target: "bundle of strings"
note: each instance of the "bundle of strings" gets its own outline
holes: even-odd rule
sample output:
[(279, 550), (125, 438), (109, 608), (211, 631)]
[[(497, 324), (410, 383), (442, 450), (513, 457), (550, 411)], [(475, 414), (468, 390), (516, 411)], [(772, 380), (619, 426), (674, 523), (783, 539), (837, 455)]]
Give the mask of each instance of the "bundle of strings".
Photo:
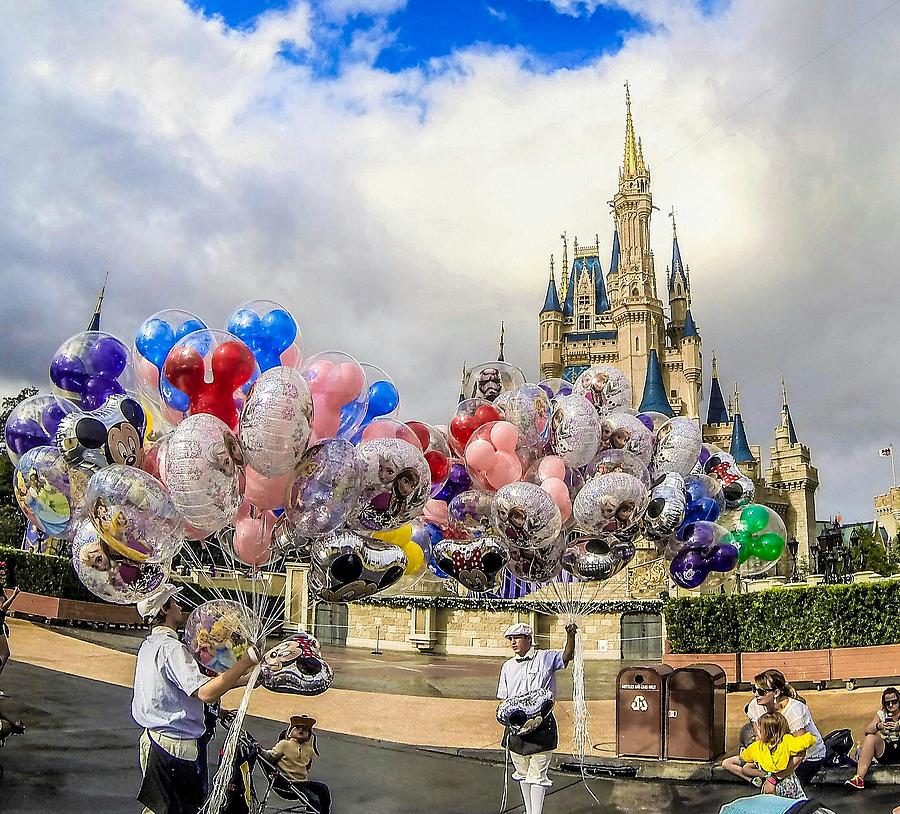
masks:
[(215, 777), (209, 797), (203, 807), (202, 814), (220, 814), (226, 802), (226, 798), (233, 773), (233, 763), (240, 738), (243, 722), (246, 715), (250, 700), (252, 691), (261, 670), (261, 665), (257, 664), (252, 671), (239, 706), (232, 721), (224, 743), (220, 765)]

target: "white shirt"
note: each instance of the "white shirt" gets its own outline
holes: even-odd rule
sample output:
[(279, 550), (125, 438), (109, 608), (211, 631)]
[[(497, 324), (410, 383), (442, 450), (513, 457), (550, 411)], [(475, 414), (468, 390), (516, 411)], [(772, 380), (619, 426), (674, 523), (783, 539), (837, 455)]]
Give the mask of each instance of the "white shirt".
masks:
[[(824, 758), (826, 751), (821, 735), (814, 722), (807, 706), (797, 699), (789, 698), (784, 709), (778, 710), (786, 718), (791, 733), (803, 730), (815, 737), (816, 743), (807, 753), (806, 759), (813, 760)], [(762, 716), (768, 711), (753, 698), (747, 708), (747, 716), (753, 723), (757, 723)]]
[(205, 731), (204, 704), (194, 693), (210, 679), (203, 675), (190, 652), (178, 639), (175, 630), (162, 626), (155, 626), (142, 644), (138, 653), (134, 685), (132, 716), (136, 723), (154, 733), (181, 740), (200, 738)]
[(533, 646), (523, 657), (515, 656), (504, 663), (501, 669), (497, 694), (497, 698), (503, 700), (521, 695), (527, 692), (539, 689), (548, 689), (555, 698), (557, 690), (555, 672), (565, 668), (561, 651), (536, 650)]

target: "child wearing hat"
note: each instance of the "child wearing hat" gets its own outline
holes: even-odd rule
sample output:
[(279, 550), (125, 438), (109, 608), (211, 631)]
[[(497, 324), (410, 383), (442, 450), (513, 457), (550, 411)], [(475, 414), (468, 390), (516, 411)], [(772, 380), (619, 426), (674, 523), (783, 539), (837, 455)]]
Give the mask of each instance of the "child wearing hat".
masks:
[(276, 764), (279, 771), (290, 783), (290, 788), (276, 781), (275, 790), (299, 790), (323, 814), (329, 814), (331, 805), (330, 789), (323, 783), (307, 780), (314, 757), (320, 756), (316, 744), (316, 736), (313, 730), (317, 720), (307, 715), (293, 715), (290, 720), (284, 736), (271, 750), (263, 750), (263, 755), (269, 760)]

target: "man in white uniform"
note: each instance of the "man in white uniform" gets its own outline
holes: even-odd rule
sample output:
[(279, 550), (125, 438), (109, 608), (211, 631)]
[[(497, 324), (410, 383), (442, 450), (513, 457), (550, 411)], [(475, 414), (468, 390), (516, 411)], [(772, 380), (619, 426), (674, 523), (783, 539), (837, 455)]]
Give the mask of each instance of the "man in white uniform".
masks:
[(150, 597), (137, 603), (137, 611), (151, 626), (151, 632), (138, 650), (131, 717), (145, 729), (140, 742), (141, 767), (144, 777), (138, 800), (145, 805), (144, 814), (196, 814), (205, 801), (207, 781), (205, 704), (215, 703), (229, 690), (241, 684), (244, 676), (259, 659), (256, 647), (250, 647), (247, 654), (232, 667), (213, 679), (203, 675), (189, 650), (179, 641), (177, 631), (184, 627), (186, 616), (175, 597), (180, 590), (169, 584)]
[[(557, 690), (555, 672), (568, 666), (574, 655), (577, 626), (573, 623), (566, 626), (567, 640), (562, 651), (546, 651), (535, 648), (533, 644), (533, 630), (529, 624), (519, 623), (509, 626), (504, 635), (510, 642), (514, 655), (501, 668), (497, 697), (503, 701), (539, 689), (549, 690), (555, 699)], [(504, 744), (508, 747), (515, 770), (512, 778), (520, 783), (526, 814), (542, 814), (545, 791), (553, 784), (547, 774), (554, 751), (558, 745), (558, 733), (554, 716), (550, 713), (537, 729), (526, 735), (514, 735), (508, 731), (504, 735)]]

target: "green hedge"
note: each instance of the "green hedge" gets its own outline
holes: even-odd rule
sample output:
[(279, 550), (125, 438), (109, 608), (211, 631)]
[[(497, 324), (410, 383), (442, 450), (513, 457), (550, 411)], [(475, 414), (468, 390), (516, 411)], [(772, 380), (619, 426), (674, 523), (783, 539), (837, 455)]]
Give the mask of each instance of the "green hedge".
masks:
[(673, 653), (768, 652), (806, 650), (891, 644), (900, 644), (900, 580), (887, 580), (871, 583), (786, 589), (780, 588), (738, 595), (716, 595), (669, 600), (664, 609), (667, 636)]
[(34, 553), (8, 547), (0, 547), (0, 560), (7, 563), (7, 585), (11, 587), (18, 586), (22, 591), (75, 600), (100, 602), (100, 600), (88, 591), (76, 576), (71, 562), (68, 558)]

